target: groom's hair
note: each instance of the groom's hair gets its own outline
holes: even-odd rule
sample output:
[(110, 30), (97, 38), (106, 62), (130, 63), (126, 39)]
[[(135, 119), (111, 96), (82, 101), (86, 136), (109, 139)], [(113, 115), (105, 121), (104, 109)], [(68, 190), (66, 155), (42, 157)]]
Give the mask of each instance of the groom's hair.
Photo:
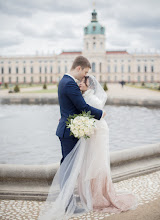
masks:
[(71, 70), (74, 70), (77, 66), (81, 66), (82, 70), (83, 69), (88, 67), (89, 68), (91, 68), (91, 65), (87, 58), (86, 58), (83, 56), (77, 56), (74, 61), (72, 65)]

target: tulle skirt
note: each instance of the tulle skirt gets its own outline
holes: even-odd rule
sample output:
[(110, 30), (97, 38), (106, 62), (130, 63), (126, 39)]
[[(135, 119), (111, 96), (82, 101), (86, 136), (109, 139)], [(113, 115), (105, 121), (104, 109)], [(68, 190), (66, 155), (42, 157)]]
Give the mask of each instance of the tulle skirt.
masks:
[(111, 176), (110, 169), (109, 139), (109, 129), (106, 121), (102, 117), (102, 119), (96, 121), (97, 128), (94, 134), (88, 139), (80, 138), (70, 153), (67, 155), (58, 169), (55, 175), (49, 190), (48, 196), (41, 208), (38, 220), (66, 220), (72, 217), (85, 214), (91, 211), (95, 211), (107, 213), (119, 213), (123, 211), (131, 210), (135, 209), (138, 205), (138, 201), (136, 197), (133, 193), (126, 190), (120, 191), (115, 191)]

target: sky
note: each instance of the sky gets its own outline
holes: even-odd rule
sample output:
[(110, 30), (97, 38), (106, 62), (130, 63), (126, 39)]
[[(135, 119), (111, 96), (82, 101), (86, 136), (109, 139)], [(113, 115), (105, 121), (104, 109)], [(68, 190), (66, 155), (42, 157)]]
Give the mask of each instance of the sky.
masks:
[(94, 5), (92, 0), (87, 0), (82, 1), (76, 0), (0, 0), (0, 55), (10, 56), (17, 55), (33, 55), (37, 54), (41, 55), (58, 54), (64, 51), (82, 51), (83, 47), (83, 37), (84, 35), (83, 28), (89, 24), (91, 20), (91, 13), (94, 7), (98, 13), (97, 17), (101, 25), (105, 27), (106, 43), (106, 50), (126, 50), (130, 52), (142, 52), (147, 53), (160, 52), (160, 0), (97, 0)]

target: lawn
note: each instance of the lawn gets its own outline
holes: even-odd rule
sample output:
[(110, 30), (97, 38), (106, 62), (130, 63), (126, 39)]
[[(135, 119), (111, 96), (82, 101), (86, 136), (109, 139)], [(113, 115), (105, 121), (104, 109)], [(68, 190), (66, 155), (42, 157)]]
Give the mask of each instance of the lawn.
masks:
[(134, 83), (136, 84), (131, 83), (127, 83), (124, 85), (133, 87), (137, 88), (148, 89), (156, 91), (159, 91), (160, 93), (160, 84), (158, 83), (145, 83), (144, 87), (142, 84), (143, 83)]
[(57, 93), (58, 91), (58, 89), (41, 89), (43, 90), (30, 91), (20, 92), (23, 93)]

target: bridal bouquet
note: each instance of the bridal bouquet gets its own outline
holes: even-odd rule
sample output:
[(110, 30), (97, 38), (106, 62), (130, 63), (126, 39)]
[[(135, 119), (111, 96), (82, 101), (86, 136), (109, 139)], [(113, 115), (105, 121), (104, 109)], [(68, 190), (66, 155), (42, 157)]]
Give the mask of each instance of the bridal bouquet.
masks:
[(84, 111), (82, 111), (82, 114), (78, 114), (70, 115), (68, 116), (66, 124), (67, 128), (70, 128), (70, 136), (73, 135), (77, 138), (85, 137), (84, 138), (86, 139), (90, 137), (90, 135), (94, 134), (94, 131), (96, 127), (95, 121), (96, 122), (93, 115), (92, 116), (90, 111), (87, 112), (87, 113)]

